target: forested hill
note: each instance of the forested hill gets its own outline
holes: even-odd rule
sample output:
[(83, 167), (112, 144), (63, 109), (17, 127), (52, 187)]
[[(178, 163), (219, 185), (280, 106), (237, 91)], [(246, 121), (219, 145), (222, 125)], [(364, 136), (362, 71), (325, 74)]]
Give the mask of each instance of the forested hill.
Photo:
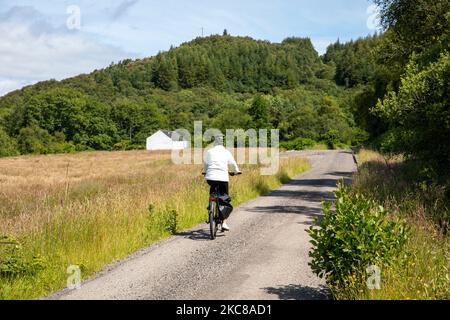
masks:
[(113, 81), (120, 79), (127, 80), (133, 87), (141, 89), (152, 87), (156, 87), (166, 90), (184, 89), (202, 86), (209, 86), (221, 91), (248, 92), (271, 92), (274, 87), (287, 88), (292, 88), (301, 83), (305, 83), (314, 76), (320, 67), (320, 60), (309, 39), (292, 38), (284, 40), (282, 44), (274, 44), (263, 41), (256, 41), (250, 38), (246, 38), (226, 36), (213, 36), (205, 38), (200, 38), (152, 58), (143, 60), (133, 63), (127, 61), (106, 71), (112, 74)]
[[(198, 38), (150, 58), (139, 60), (125, 60), (101, 70), (96, 70), (88, 75), (82, 75), (59, 82), (51, 81), (44, 82), (27, 89), (31, 92), (61, 85), (67, 85), (81, 89), (86, 93), (95, 95), (105, 98), (110, 98), (112, 93), (120, 92), (128, 95), (132, 89), (143, 90), (151, 88), (159, 88), (165, 90), (174, 90), (205, 86), (212, 87), (220, 91), (249, 92), (271, 92), (274, 87), (285, 88), (292, 88), (301, 83), (305, 83), (323, 70), (323, 66), (310, 40), (301, 38), (287, 38), (280, 44), (254, 40), (248, 37), (216, 36)], [(99, 87), (107, 87), (109, 93), (102, 97), (104, 93)], [(114, 87), (114, 92), (109, 91)]]
[(222, 128), (280, 128), (282, 141), (300, 137), (319, 140), (326, 136), (349, 144), (360, 132), (354, 129), (352, 117), (349, 111), (341, 106), (342, 89), (337, 87), (334, 81), (334, 67), (323, 63), (308, 38), (287, 38), (281, 43), (259, 41), (246, 37), (234, 37), (225, 35), (198, 38), (150, 58), (139, 60), (126, 60), (103, 69), (61, 81), (49, 80), (13, 92), (0, 99), (0, 155), (35, 153), (67, 152), (89, 149), (111, 150), (143, 146), (146, 137), (159, 128), (175, 129), (180, 127), (191, 128), (194, 120), (203, 120), (208, 125)]

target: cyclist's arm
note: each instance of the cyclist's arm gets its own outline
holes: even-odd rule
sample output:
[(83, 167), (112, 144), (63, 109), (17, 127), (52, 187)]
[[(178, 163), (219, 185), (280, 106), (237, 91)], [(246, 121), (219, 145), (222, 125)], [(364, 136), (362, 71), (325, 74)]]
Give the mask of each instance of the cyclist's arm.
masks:
[(230, 151), (229, 153), (228, 164), (232, 166), (233, 168), (233, 172), (238, 173), (240, 172), (239, 168), (232, 154), (231, 153)]
[(210, 156), (209, 152), (207, 152), (204, 157), (203, 160), (203, 173), (205, 173), (206, 175), (209, 166), (210, 164)]

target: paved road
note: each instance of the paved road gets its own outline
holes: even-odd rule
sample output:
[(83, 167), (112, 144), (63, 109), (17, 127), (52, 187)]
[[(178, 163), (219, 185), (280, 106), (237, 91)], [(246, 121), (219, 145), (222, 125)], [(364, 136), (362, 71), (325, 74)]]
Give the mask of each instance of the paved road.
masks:
[(345, 151), (306, 151), (289, 153), (289, 156), (302, 155), (312, 162), (312, 170), (297, 177), (291, 182), (265, 196), (260, 197), (241, 206), (234, 211), (229, 223), (232, 228), (231, 232), (221, 235), (214, 241), (210, 241), (207, 225), (203, 224), (140, 251), (122, 261), (109, 266), (88, 281), (84, 282), (79, 290), (64, 290), (49, 298), (54, 299), (246, 299), (325, 299), (324, 283), (311, 272), (308, 264), (309, 238), (305, 230), (314, 222), (314, 217), (321, 214), (321, 200), (332, 199), (332, 192), (338, 179), (349, 178), (355, 167), (352, 153)]

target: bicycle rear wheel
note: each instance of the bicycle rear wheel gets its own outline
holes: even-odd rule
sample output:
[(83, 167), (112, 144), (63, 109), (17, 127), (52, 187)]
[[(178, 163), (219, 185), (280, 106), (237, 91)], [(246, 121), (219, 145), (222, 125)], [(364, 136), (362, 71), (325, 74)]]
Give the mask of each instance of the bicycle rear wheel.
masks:
[(219, 208), (217, 204), (218, 203), (216, 203), (214, 215), (215, 225), (214, 234), (214, 238), (216, 238), (217, 233), (219, 225), (221, 222), (220, 223), (219, 212)]
[(211, 202), (210, 205), (209, 214), (210, 230), (210, 234), (211, 240), (214, 240), (216, 238), (217, 228), (215, 214), (217, 206), (215, 202)]

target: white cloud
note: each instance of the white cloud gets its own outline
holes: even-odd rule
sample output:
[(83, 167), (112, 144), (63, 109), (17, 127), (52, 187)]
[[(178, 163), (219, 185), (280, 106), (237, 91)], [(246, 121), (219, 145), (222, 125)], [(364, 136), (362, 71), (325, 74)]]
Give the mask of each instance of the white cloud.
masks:
[(7, 93), (20, 88), (24, 86), (24, 85), (31, 84), (29, 83), (18, 80), (8, 80), (10, 79), (2, 80), (0, 78), (0, 96), (2, 96), (6, 94)]
[(322, 38), (312, 38), (311, 40), (316, 51), (321, 55), (325, 54), (328, 46), (333, 43), (336, 42), (337, 39)]
[(5, 79), (0, 82), (0, 96), (21, 86), (43, 80), (47, 80), (52, 78), (61, 79), (83, 73), (89, 72), (95, 69), (104, 67), (111, 63), (127, 58), (131, 55), (118, 47), (100, 42), (88, 34), (81, 31), (71, 31), (62, 26), (56, 27), (52, 25), (47, 21), (45, 16), (32, 7), (19, 7), (15, 6), (4, 14), (0, 14), (0, 79)]

